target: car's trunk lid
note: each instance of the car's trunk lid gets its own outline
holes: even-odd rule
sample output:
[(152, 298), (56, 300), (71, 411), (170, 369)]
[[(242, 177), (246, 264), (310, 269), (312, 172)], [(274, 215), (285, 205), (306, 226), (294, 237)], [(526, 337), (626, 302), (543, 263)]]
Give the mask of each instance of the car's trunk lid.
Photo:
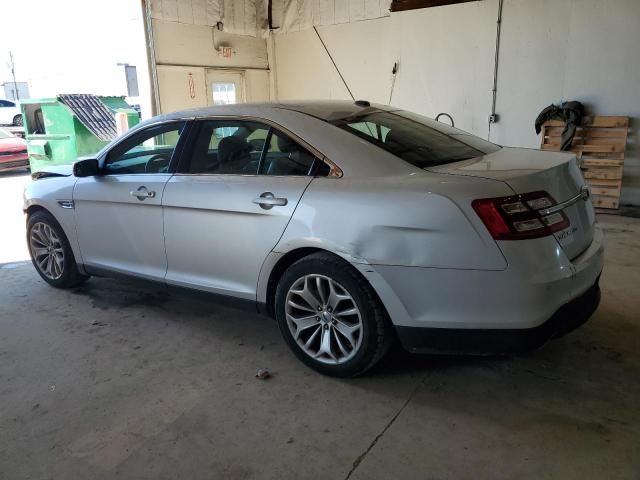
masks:
[[(558, 204), (569, 201), (581, 195), (581, 190), (585, 183), (574, 154), (545, 152), (537, 150), (505, 147), (494, 153), (472, 159), (427, 169), (432, 172), (480, 177), (503, 181), (517, 194), (541, 191), (549, 193)], [(571, 223), (568, 227), (553, 234), (569, 258), (575, 258), (591, 244), (594, 232), (595, 216), (591, 202), (580, 197), (577, 201), (571, 203), (562, 210)]]

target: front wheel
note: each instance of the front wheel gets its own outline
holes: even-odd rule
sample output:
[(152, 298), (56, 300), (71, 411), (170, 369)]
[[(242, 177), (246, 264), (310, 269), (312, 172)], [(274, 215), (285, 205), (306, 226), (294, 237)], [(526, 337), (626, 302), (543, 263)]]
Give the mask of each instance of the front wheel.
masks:
[(14, 116), (13, 121), (13, 125), (16, 126), (23, 126), (23, 118), (21, 114), (17, 114), (19, 115)]
[(276, 289), (276, 316), (282, 335), (298, 358), (315, 370), (325, 374), (341, 377), (352, 377), (362, 374), (378, 362), (387, 350), (392, 338), (390, 322), (380, 301), (371, 287), (351, 265), (339, 258), (327, 253), (317, 253), (304, 258), (293, 264), (283, 275)]
[(27, 224), (27, 241), (32, 262), (40, 276), (51, 285), (58, 288), (71, 288), (84, 282), (88, 277), (79, 273), (72, 250), (64, 231), (52, 215), (44, 211), (38, 211), (28, 217)]

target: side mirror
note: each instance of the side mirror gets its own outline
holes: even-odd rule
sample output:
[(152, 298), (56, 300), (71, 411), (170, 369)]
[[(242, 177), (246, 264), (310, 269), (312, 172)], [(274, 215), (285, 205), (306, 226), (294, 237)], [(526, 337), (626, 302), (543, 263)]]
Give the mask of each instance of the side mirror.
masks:
[(74, 176), (79, 177), (85, 177), (94, 176), (98, 175), (99, 171), (99, 165), (97, 159), (86, 159), (75, 162), (73, 166), (73, 172)]

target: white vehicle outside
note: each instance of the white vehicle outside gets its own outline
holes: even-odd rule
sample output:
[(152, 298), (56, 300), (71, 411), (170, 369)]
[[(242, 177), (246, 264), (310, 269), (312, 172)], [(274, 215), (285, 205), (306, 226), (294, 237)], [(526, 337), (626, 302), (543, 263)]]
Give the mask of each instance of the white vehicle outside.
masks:
[(18, 126), (22, 126), (23, 122), (21, 110), (19, 104), (13, 101), (8, 100), (0, 99), (0, 125)]

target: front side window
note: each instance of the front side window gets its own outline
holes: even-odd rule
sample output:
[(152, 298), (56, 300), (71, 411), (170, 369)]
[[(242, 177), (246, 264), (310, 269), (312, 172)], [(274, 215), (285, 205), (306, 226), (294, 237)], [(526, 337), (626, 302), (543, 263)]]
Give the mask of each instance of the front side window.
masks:
[(185, 126), (185, 122), (178, 122), (150, 127), (136, 134), (114, 147), (107, 156), (103, 170), (104, 174), (136, 174), (167, 173), (172, 157), (181, 134)]
[(393, 154), (418, 168), (428, 168), (473, 158), (497, 151), (500, 147), (468, 133), (416, 114), (402, 111), (385, 111), (375, 110), (353, 116), (331, 121), (332, 124)]

